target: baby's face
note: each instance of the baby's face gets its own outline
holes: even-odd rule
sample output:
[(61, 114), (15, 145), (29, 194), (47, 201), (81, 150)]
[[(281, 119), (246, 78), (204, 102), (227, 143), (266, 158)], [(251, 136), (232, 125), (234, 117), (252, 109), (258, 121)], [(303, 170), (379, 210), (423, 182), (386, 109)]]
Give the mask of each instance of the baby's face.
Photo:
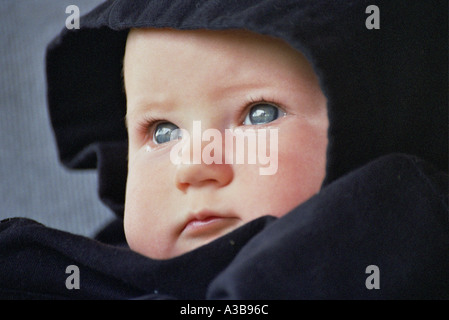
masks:
[[(148, 30), (132, 30), (128, 38), (124, 62), (124, 75), (127, 100), (127, 122), (129, 138), (129, 165), (124, 218), (125, 234), (131, 249), (154, 259), (166, 259), (188, 252), (221, 236), (258, 217), (269, 215), (280, 217), (319, 191), (325, 172), (328, 123), (326, 101), (314, 72), (305, 57), (282, 41), (265, 36), (242, 31), (198, 31)], [(246, 134), (246, 140), (237, 139)]]

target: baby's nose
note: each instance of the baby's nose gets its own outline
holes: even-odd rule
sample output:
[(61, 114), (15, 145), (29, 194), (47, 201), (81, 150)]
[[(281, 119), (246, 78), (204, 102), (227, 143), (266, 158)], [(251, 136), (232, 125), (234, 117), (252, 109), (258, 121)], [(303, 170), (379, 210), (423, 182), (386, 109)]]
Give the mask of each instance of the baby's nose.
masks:
[[(232, 180), (234, 176), (232, 165), (225, 163), (225, 158), (223, 155), (223, 148), (217, 147), (213, 149), (214, 159), (221, 159), (221, 161), (211, 162), (210, 159), (203, 159), (203, 153), (204, 147), (208, 144), (203, 142), (200, 149), (196, 150), (193, 148), (183, 148), (184, 152), (189, 152), (193, 161), (181, 161), (181, 163), (177, 164), (176, 173), (176, 185), (178, 189), (184, 192), (190, 187), (199, 187), (212, 185), (218, 188), (228, 185)], [(190, 152), (200, 152), (202, 154), (193, 154)]]

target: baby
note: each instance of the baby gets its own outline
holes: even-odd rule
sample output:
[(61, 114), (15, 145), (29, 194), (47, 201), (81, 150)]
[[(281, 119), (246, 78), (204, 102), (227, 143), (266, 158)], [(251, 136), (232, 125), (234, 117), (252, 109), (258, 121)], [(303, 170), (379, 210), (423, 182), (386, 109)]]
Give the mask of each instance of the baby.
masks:
[[(256, 218), (267, 215), (280, 217), (318, 192), (325, 176), (328, 120), (326, 100), (313, 69), (305, 57), (286, 43), (278, 39), (241, 30), (219, 31), (202, 30), (186, 31), (167, 29), (132, 29), (128, 36), (124, 60), (124, 82), (127, 100), (127, 123), (129, 142), (129, 155), (124, 221), (126, 239), (131, 249), (153, 259), (168, 259), (200, 247)], [(203, 140), (195, 148), (194, 133), (200, 122), (202, 131), (212, 129), (224, 136), (229, 132), (246, 132), (264, 129), (278, 133), (265, 140), (259, 135), (258, 147), (266, 147), (266, 153), (275, 153), (278, 169), (272, 174), (260, 174), (261, 163), (240, 163), (228, 161), (233, 149), (224, 143), (224, 137), (212, 152), (204, 152), (210, 145)], [(182, 159), (191, 159), (203, 155), (201, 161), (173, 161), (175, 145)], [(204, 154), (213, 156), (214, 161), (205, 161)]]

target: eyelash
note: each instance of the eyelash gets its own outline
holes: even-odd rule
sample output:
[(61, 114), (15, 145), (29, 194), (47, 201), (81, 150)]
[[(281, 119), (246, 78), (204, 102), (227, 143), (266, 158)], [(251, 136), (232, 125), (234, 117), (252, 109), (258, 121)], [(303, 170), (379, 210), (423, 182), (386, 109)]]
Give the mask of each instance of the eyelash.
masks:
[(144, 115), (143, 119), (138, 122), (137, 124), (138, 132), (142, 134), (145, 137), (149, 137), (147, 136), (151, 134), (151, 140), (154, 133), (153, 130), (157, 123), (161, 122), (165, 122), (166, 121), (162, 119), (158, 119), (148, 115)]
[(239, 119), (238, 123), (242, 125), (244, 121), (247, 113), (249, 112), (252, 107), (260, 103), (264, 103), (271, 104), (279, 108), (285, 112), (286, 112), (284, 107), (275, 99), (270, 99), (266, 100), (262, 95), (260, 98), (254, 99), (254, 98), (250, 96), (247, 102), (238, 110)]

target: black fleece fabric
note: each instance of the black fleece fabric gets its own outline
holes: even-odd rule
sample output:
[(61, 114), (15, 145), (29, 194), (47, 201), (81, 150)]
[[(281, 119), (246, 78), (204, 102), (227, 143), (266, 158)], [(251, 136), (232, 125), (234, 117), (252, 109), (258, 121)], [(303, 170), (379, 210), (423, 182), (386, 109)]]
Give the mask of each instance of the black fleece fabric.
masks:
[[(402, 0), (385, 1), (281, 0), (208, 1), (180, 0), (169, 1), (109, 0), (81, 18), (79, 30), (63, 30), (47, 48), (48, 105), (61, 162), (71, 169), (97, 168), (99, 176), (99, 197), (117, 214), (117, 221), (93, 239), (48, 228), (34, 221), (20, 218), (0, 222), (0, 298), (9, 299), (449, 299), (448, 134), (448, 72), (447, 2)], [(169, 260), (153, 260), (131, 251), (126, 245), (122, 228), (123, 206), (127, 172), (127, 136), (124, 122), (126, 100), (121, 77), (122, 63), (128, 29), (140, 27), (187, 29), (244, 29), (281, 38), (303, 53), (312, 63), (328, 101), (329, 122), (326, 177), (319, 193), (281, 218), (261, 217), (206, 245), (183, 255)], [(78, 266), (81, 278), (79, 289), (68, 290), (66, 268), (71, 265)], [(365, 23), (373, 12), (365, 10), (375, 4), (379, 10), (379, 29), (368, 29)], [(370, 266), (376, 266), (380, 272), (378, 288), (371, 288), (368, 283)]]

